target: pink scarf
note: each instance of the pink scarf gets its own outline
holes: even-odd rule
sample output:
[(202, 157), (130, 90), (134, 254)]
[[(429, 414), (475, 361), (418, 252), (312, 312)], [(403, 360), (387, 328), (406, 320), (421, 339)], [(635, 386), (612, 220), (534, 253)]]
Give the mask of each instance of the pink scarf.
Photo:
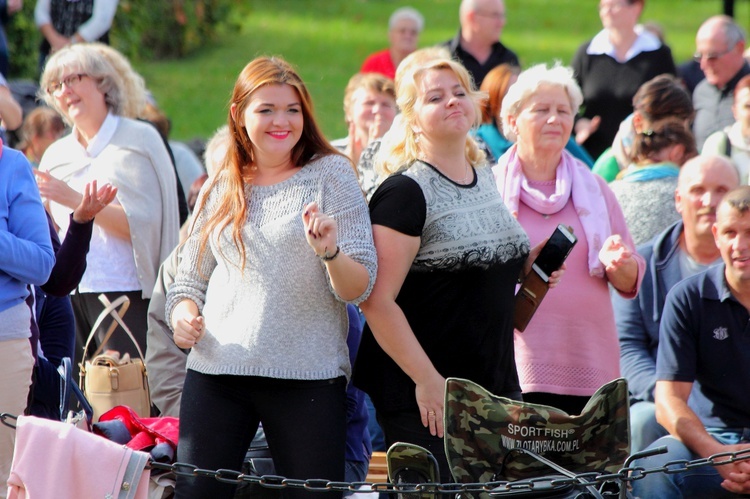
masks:
[(608, 211), (602, 192), (594, 176), (585, 165), (577, 160), (567, 151), (563, 150), (560, 163), (556, 170), (555, 192), (548, 198), (545, 194), (529, 185), (514, 146), (501, 157), (493, 168), (497, 187), (508, 209), (517, 219), (520, 201), (544, 216), (554, 214), (561, 210), (572, 196), (573, 204), (583, 227), (588, 245), (588, 260), (590, 275), (600, 277), (604, 275), (604, 267), (600, 261), (598, 255), (603, 243), (611, 233)]

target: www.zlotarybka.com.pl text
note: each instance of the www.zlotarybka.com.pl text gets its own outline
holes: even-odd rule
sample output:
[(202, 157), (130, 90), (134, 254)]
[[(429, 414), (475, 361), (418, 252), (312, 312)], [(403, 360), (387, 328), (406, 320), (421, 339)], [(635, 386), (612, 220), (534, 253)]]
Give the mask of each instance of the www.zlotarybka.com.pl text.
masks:
[(574, 433), (574, 429), (546, 428), (539, 428), (521, 425), (508, 425), (508, 432), (510, 435), (529, 438), (543, 438), (540, 440), (522, 440), (505, 436), (501, 436), (504, 448), (521, 448), (538, 453), (553, 452), (571, 452), (580, 449), (580, 443), (578, 439), (570, 439)]

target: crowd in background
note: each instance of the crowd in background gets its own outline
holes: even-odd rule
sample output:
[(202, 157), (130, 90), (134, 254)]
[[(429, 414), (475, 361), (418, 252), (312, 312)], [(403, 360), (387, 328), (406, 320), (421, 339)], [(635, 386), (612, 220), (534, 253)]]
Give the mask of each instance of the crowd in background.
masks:
[[(277, 475), (364, 482), (371, 453), (397, 442), (417, 443), (436, 456), (442, 483), (453, 479), (443, 443), (445, 378), (467, 378), (503, 397), (556, 407), (578, 415), (597, 388), (623, 375), (630, 384), (632, 452), (669, 441), (669, 458), (693, 458), (750, 447), (750, 408), (740, 395), (750, 382), (741, 368), (748, 346), (742, 337), (750, 303), (750, 200), (745, 188), (750, 167), (750, 66), (744, 56), (747, 35), (730, 16), (705, 19), (696, 32), (696, 53), (691, 64), (678, 64), (658, 27), (641, 22), (645, 0), (599, 0), (602, 29), (570, 56), (570, 63), (521, 67), (517, 55), (500, 40), (507, 16), (503, 0), (462, 0), (457, 36), (436, 47), (418, 48), (426, 19), (412, 7), (398, 8), (388, 21), (388, 47), (369, 56), (342, 92), (346, 138), (325, 138), (314, 117), (309, 92), (291, 64), (276, 57), (259, 57), (246, 65), (234, 84), (226, 122), (200, 152), (170, 138), (170, 123), (127, 58), (105, 44), (118, 1), (38, 1), (34, 18), (45, 39), (40, 51), (39, 106), (25, 115), (0, 76), (0, 116), (7, 139), (19, 139), (0, 154), (0, 318), (1, 412), (56, 418), (59, 386), (55, 370), (65, 356), (81, 362), (85, 342), (104, 307), (98, 296), (128, 296), (130, 307), (124, 319), (147, 358), (155, 415), (180, 417), (178, 460), (209, 469), (239, 469), (254, 438), (266, 437)], [(741, 463), (707, 472), (641, 480), (634, 487), (641, 497), (717, 496), (750, 491), (750, 466)], [(559, 224), (573, 231), (578, 241), (563, 267), (540, 279), (531, 264)], [(546, 295), (525, 332), (513, 329), (515, 294), (520, 282), (540, 287)], [(235, 485), (180, 475), (175, 497), (233, 497)], [(15, 436), (0, 427), (0, 482), (9, 475)], [(106, 327), (100, 326), (93, 346), (137, 356), (137, 347), (112, 336), (103, 346)], [(715, 314), (698, 315), (712, 306), (736, 322), (716, 323)]]

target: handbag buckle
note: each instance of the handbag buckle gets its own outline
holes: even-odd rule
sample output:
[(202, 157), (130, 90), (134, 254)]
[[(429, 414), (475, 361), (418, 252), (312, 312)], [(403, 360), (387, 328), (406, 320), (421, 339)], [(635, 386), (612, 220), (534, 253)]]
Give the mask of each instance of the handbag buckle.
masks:
[(110, 381), (113, 392), (119, 390), (119, 370), (116, 368), (110, 368), (109, 373)]

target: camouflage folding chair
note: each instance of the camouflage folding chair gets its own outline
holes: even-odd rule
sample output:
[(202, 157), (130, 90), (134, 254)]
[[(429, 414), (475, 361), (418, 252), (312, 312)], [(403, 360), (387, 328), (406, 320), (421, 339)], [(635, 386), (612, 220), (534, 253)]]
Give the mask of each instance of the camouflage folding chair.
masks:
[[(474, 382), (450, 377), (446, 384), (445, 419), (445, 444), (446, 454), (454, 479), (459, 483), (482, 483), (498, 481), (510, 482), (533, 479), (533, 487), (522, 488), (500, 487), (491, 492), (477, 494), (484, 499), (491, 496), (510, 497), (602, 497), (602, 493), (591, 486), (572, 484), (570, 478), (583, 473), (617, 473), (626, 461), (630, 452), (629, 431), (629, 408), (627, 382), (621, 378), (602, 386), (591, 398), (580, 415), (570, 415), (558, 409), (544, 405), (525, 403), (494, 395)], [(552, 480), (568, 477), (560, 484)], [(624, 483), (618, 483), (617, 487), (624, 487)]]

